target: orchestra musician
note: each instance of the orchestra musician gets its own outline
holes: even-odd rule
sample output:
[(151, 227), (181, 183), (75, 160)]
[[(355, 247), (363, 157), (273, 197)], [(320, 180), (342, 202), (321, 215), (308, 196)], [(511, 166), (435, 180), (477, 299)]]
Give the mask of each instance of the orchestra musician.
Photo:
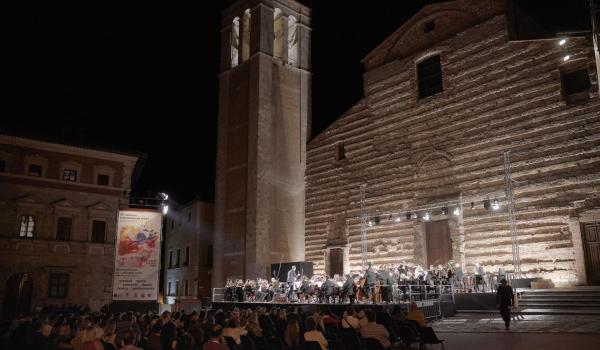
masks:
[(329, 277), (330, 276), (325, 276), (325, 282), (321, 285), (321, 289), (323, 293), (325, 303), (330, 303), (330, 299), (333, 297), (334, 292), (334, 288), (335, 286), (333, 282)]
[(377, 277), (376, 273), (372, 267), (372, 266), (371, 262), (370, 264), (369, 262), (367, 270), (365, 272), (364, 276), (366, 280), (365, 282), (365, 286), (363, 288), (367, 297), (367, 299), (371, 301), (371, 304), (375, 302), (374, 290), (375, 292), (375, 285), (377, 281)]
[(343, 300), (347, 297), (348, 297), (350, 304), (354, 304), (355, 300), (356, 289), (356, 285), (353, 277), (349, 274), (346, 276), (346, 280), (344, 283), (342, 287), (341, 299)]
[(300, 276), (300, 272), (299, 274), (296, 270), (296, 266), (294, 264), (288, 272), (287, 276), (287, 280), (286, 280), (289, 287), (288, 298), (291, 299), (294, 294), (296, 288), (295, 287), (295, 283), (298, 279)]
[(380, 290), (383, 302), (388, 303), (392, 302), (392, 288), (393, 282), (390, 274), (388, 270), (387, 271), (387, 266), (384, 266), (382, 270), (379, 272), (380, 284), (381, 282)]

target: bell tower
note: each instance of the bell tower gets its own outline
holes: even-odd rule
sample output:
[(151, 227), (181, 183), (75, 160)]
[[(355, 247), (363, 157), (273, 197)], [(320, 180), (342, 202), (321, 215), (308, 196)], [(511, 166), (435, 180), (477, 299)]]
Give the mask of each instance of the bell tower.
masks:
[(271, 277), (270, 264), (304, 260), (304, 215), (306, 148), (311, 126), (310, 9), (293, 0), (239, 0), (223, 12), (221, 27), (221, 69), (219, 77), (219, 102), (215, 210), (214, 257), (212, 278), (213, 286), (223, 286), (226, 278)]

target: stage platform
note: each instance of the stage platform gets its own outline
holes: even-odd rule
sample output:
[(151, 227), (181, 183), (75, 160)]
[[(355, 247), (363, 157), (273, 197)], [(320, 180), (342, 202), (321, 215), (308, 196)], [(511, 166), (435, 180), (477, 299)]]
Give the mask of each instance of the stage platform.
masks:
[[(221, 309), (225, 311), (231, 310), (235, 308), (244, 309), (255, 309), (259, 307), (265, 307), (268, 311), (272, 308), (285, 308), (290, 310), (301, 311), (304, 313), (312, 313), (318, 311), (323, 312), (329, 310), (341, 317), (348, 306), (354, 306), (357, 311), (365, 309), (373, 309), (376, 311), (391, 312), (393, 308), (397, 305), (401, 306), (405, 311), (408, 310), (410, 303), (408, 302), (381, 304), (358, 304), (340, 303), (336, 304), (332, 303), (328, 304), (324, 303), (289, 303), (267, 302), (212, 302), (212, 309)], [(454, 303), (450, 301), (446, 302), (441, 302), (439, 306), (435, 305), (431, 299), (430, 301), (432, 305), (424, 307), (425, 311), (426, 317), (432, 318), (441, 316), (446, 317), (453, 316), (455, 313)]]

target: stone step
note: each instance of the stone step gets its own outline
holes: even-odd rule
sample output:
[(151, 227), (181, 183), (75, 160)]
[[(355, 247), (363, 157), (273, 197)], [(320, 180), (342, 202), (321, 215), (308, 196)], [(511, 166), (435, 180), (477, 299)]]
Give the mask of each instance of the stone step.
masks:
[(600, 303), (551, 303), (529, 302), (519, 302), (519, 307), (540, 308), (600, 308)]
[(551, 302), (556, 301), (560, 302), (567, 301), (574, 301), (582, 303), (595, 303), (600, 302), (600, 298), (581, 298), (559, 297), (550, 298), (534, 297), (522, 297), (518, 299), (520, 300), (527, 301), (538, 301)]
[(520, 300), (572, 300), (593, 301), (600, 301), (600, 297), (598, 296), (584, 296), (580, 297), (562, 296), (522, 296), (521, 295)]

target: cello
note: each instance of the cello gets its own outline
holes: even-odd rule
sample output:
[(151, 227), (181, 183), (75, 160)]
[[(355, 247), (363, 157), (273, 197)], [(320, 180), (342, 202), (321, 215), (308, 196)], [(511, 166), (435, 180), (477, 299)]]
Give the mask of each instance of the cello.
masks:
[(366, 294), (364, 290), (364, 286), (366, 282), (366, 276), (362, 276), (364, 277), (360, 278), (358, 284), (357, 282), (356, 300), (358, 301), (362, 301), (366, 298)]

